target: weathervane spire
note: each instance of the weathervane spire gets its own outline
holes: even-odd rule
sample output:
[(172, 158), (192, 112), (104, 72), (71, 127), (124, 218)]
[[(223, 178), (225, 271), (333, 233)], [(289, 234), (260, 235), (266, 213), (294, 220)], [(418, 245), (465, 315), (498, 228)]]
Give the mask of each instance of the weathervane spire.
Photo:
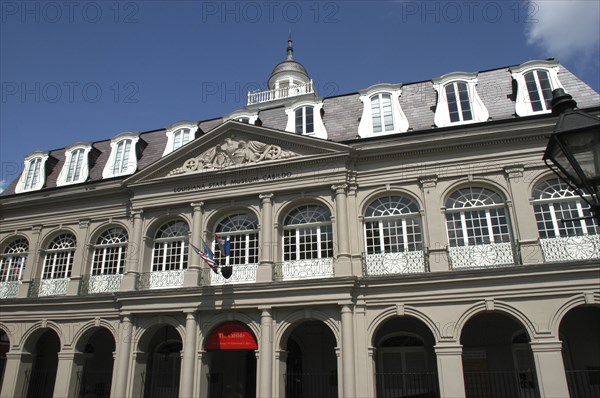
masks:
[(287, 60), (293, 60), (293, 53), (292, 40), (291, 29), (290, 27), (288, 38), (287, 56)]

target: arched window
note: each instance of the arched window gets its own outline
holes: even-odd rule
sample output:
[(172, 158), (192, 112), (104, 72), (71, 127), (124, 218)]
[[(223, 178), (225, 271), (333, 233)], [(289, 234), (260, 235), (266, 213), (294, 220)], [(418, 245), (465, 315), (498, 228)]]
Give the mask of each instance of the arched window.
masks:
[(0, 283), (5, 282), (21, 280), (24, 270), (26, 262), (28, 250), (29, 248), (27, 239), (19, 238), (9, 243), (6, 247), (3, 254), (0, 257)]
[(124, 270), (125, 264), (128, 236), (127, 231), (123, 228), (119, 227), (116, 227), (105, 230), (98, 238), (94, 246), (93, 262), (92, 267), (92, 275), (103, 275), (122, 274)]
[(293, 210), (285, 217), (284, 224), (284, 261), (289, 261), (310, 259), (333, 258), (333, 244), (331, 218), (329, 210), (322, 206), (316, 205), (304, 205)]
[(600, 228), (592, 216), (589, 204), (584, 201), (564, 182), (557, 177), (539, 182), (533, 189), (534, 209), (543, 252), (546, 261), (559, 261), (594, 258), (600, 258)]
[(446, 99), (451, 123), (458, 122), (469, 121), (473, 119), (471, 108), (471, 101), (469, 96), (468, 85), (466, 82), (460, 81), (456, 81), (446, 85), (445, 88)]
[(230, 255), (228, 260), (225, 256), (218, 245), (215, 248), (215, 256), (219, 264), (235, 265), (258, 264), (258, 220), (254, 214), (237, 214), (229, 216), (222, 220), (217, 227), (216, 234), (224, 241), (229, 241), (230, 249)]
[(373, 131), (374, 133), (394, 131), (394, 124), (392, 108), (392, 96), (388, 93), (379, 93), (370, 97), (371, 103), (371, 111), (373, 127)]
[(179, 220), (169, 222), (162, 225), (158, 230), (155, 236), (153, 251), (153, 258), (152, 271), (165, 271), (186, 269), (188, 261), (188, 245), (189, 229), (188, 225), (185, 221)]
[(42, 276), (42, 279), (60, 279), (69, 278), (71, 274), (73, 264), (76, 245), (76, 239), (70, 232), (56, 236), (50, 243), (46, 251)]
[(528, 72), (524, 74), (525, 83), (531, 106), (533, 112), (547, 111), (551, 110), (552, 88), (548, 71), (541, 69), (537, 69)]
[(314, 106), (303, 106), (295, 109), (295, 133), (300, 134), (309, 134), (314, 132), (314, 120), (313, 116), (314, 112)]
[(386, 196), (375, 200), (368, 206), (365, 215), (365, 230), (366, 248), (368, 254), (405, 252), (410, 251), (422, 250), (422, 242), (420, 216), (417, 205), (408, 198), (397, 196)]
[(453, 268), (472, 268), (514, 264), (515, 260), (511, 239), (509, 224), (504, 201), (499, 194), (488, 189), (480, 187), (469, 187), (457, 191), (450, 195), (446, 202), (446, 217), (449, 242), (449, 257)]
[(173, 150), (175, 150), (186, 144), (190, 141), (190, 129), (188, 128), (182, 128), (180, 129), (179, 129), (173, 133)]

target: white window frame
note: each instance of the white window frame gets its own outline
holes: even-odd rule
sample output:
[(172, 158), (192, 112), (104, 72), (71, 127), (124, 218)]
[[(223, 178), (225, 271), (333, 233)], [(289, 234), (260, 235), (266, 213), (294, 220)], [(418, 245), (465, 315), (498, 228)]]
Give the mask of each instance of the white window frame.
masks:
[[(453, 72), (434, 79), (432, 79), (433, 87), (437, 94), (437, 103), (434, 118), (434, 123), (436, 127), (443, 127), (483, 122), (489, 120), (489, 113), (478, 94), (476, 87), (478, 80), (477, 73)], [(452, 84), (462, 82), (466, 84), (471, 110), (472, 120), (464, 120), (461, 112), (459, 112), (460, 120), (455, 122), (451, 121), (446, 92), (446, 86)], [(460, 99), (457, 95), (457, 105), (460, 111)]]
[[(197, 132), (199, 128), (196, 123), (186, 122), (181, 122), (175, 124), (166, 129), (167, 143), (165, 149), (162, 156), (164, 156), (184, 146), (194, 140), (196, 137)], [(176, 147), (175, 148), (176, 139), (176, 135), (179, 131), (185, 129), (189, 129), (189, 137), (187, 141)]]
[[(221, 252), (219, 245), (213, 242), (214, 248), (215, 259), (219, 264), (227, 266), (232, 265), (250, 265), (258, 263), (258, 249), (259, 245), (258, 220), (254, 214), (250, 213), (238, 213), (226, 217), (219, 222), (214, 236), (218, 236), (225, 241), (230, 240), (230, 257)], [(251, 250), (255, 251), (254, 255), (249, 254)]]
[[(89, 176), (89, 154), (92, 148), (91, 144), (76, 144), (66, 149), (65, 161), (57, 180), (57, 186), (62, 186), (85, 182)], [(69, 180), (71, 169), (76, 173), (76, 165), (73, 164), (74, 156), (77, 152), (82, 153), (82, 156), (78, 167), (79, 173), (77, 178)]]
[(26, 263), (29, 250), (29, 244), (27, 238), (18, 238), (11, 241), (6, 247), (3, 254), (0, 257), (0, 285), (4, 282), (20, 281), (22, 279)]
[[(139, 140), (139, 135), (134, 133), (123, 133), (111, 140), (111, 152), (108, 160), (104, 168), (102, 176), (104, 179), (109, 178), (133, 174), (137, 169), (137, 144)], [(117, 159), (119, 146), (121, 144), (125, 145), (126, 141), (130, 141), (130, 147), (126, 159), (125, 157), (119, 160), (120, 165), (119, 170), (115, 170), (115, 167)], [(123, 165), (127, 165), (127, 166), (123, 171)]]
[[(363, 110), (358, 129), (358, 135), (362, 138), (406, 132), (409, 127), (409, 122), (401, 108), (400, 103), (400, 97), (402, 93), (402, 85), (398, 84), (393, 84), (382, 83), (370, 87), (365, 90), (359, 91), (360, 96), (360, 100), (363, 104)], [(380, 100), (385, 93), (390, 96), (392, 108), (393, 130), (385, 130), (384, 114), (380, 113), (382, 120), (382, 132), (374, 132), (373, 123), (372, 101), (375, 96), (379, 96)], [(379, 111), (382, 112), (382, 107), (380, 104)]]
[[(305, 207), (309, 212), (311, 207), (315, 207), (325, 215), (331, 217), (331, 213), (327, 207), (320, 205), (304, 205), (292, 209), (286, 216), (284, 222), (283, 231), (284, 238), (282, 241), (283, 248), (282, 252), (284, 261), (313, 260), (332, 257), (322, 257), (323, 251), (331, 251), (333, 257), (333, 247), (334, 243), (332, 223), (331, 219), (324, 221), (317, 221), (313, 220), (306, 223), (289, 223), (289, 218), (291, 214), (297, 211), (303, 212)], [(305, 236), (313, 237), (316, 241), (316, 251), (302, 251), (302, 241), (306, 242)], [(294, 238), (295, 244), (286, 245), (286, 238)], [(331, 240), (323, 241), (322, 234), (329, 234)]]
[(534, 111), (529, 97), (529, 93), (525, 79), (525, 75), (530, 72), (538, 70), (544, 71), (548, 73), (551, 90), (561, 88), (565, 89), (558, 78), (559, 68), (558, 60), (536, 60), (526, 62), (518, 66), (509, 68), (513, 78), (517, 83), (517, 93), (515, 105), (515, 113), (521, 117), (549, 113), (552, 111), (545, 104), (540, 88), (538, 79), (536, 74), (536, 82), (537, 90), (542, 100), (542, 105), (543, 109), (539, 111)]
[[(70, 233), (64, 233), (57, 236), (49, 243), (49, 246), (45, 253), (44, 263), (42, 271), (42, 279), (46, 280), (50, 280), (70, 278), (73, 266), (76, 247), (77, 243), (74, 235)], [(66, 241), (71, 241), (73, 245), (65, 246)], [(64, 266), (64, 270), (61, 271), (56, 269)], [(48, 277), (44, 276), (48, 273)]]
[[(162, 224), (158, 229), (153, 240), (152, 259), (152, 272), (177, 271), (187, 269), (189, 261), (188, 255), (189, 243), (189, 224), (184, 220), (173, 220)], [(169, 254), (173, 249), (180, 250), (179, 256), (179, 260), (175, 263), (168, 262)], [(170, 230), (178, 234), (165, 237), (159, 237), (158, 235), (163, 229), (166, 231)], [(166, 268), (175, 264), (176, 268)], [(162, 249), (162, 254), (156, 252)]]
[(328, 137), (326, 129), (322, 120), (321, 113), (323, 106), (323, 102), (304, 101), (296, 103), (285, 109), (285, 112), (288, 117), (288, 119), (285, 131), (296, 134), (296, 109), (297, 110), (304, 107), (313, 107), (313, 131), (308, 133), (305, 132), (306, 125), (305, 120), (305, 111), (303, 111), (303, 132), (297, 134), (314, 137), (326, 140)]
[(24, 159), (24, 170), (15, 189), (15, 193), (27, 192), (40, 190), (44, 185), (46, 177), (46, 162), (49, 157), (49, 152), (34, 152)]
[[(92, 259), (91, 275), (109, 275), (122, 274), (125, 269), (125, 265), (128, 241), (128, 234), (126, 229), (122, 227), (113, 227), (103, 231), (98, 238), (94, 246), (94, 251)], [(114, 267), (111, 266), (116, 263), (117, 265), (116, 272), (113, 272)]]

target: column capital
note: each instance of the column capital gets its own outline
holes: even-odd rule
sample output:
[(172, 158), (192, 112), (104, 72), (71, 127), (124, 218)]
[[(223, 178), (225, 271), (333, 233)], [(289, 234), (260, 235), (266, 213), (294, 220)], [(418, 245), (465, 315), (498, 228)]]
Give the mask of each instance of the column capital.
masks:
[(193, 308), (185, 308), (187, 309), (183, 309), (183, 313), (186, 315), (186, 319), (195, 319), (196, 313), (197, 313), (197, 309)]
[(562, 352), (562, 341), (558, 340), (545, 340), (541, 341), (537, 340), (530, 341), (530, 345), (532, 352)]
[(204, 202), (202, 201), (198, 201), (200, 202), (194, 202), (190, 203), (190, 205), (193, 209), (193, 211), (203, 211), (204, 206)]
[(33, 225), (32, 228), (32, 233), (35, 234), (40, 234), (42, 229), (42, 225)]
[(79, 220), (79, 224), (78, 225), (80, 229), (87, 229), (89, 226), (91, 222), (91, 220), (89, 219), (81, 219), (83, 220)]
[(336, 194), (345, 194), (348, 187), (348, 184), (346, 183), (342, 183), (338, 184), (333, 184), (331, 187), (332, 190), (335, 191)]
[(513, 179), (522, 178), (523, 176), (524, 170), (524, 166), (520, 164), (517, 165), (506, 166), (505, 165), (504, 170), (506, 174), (509, 179)]
[(433, 346), (434, 350), (437, 355), (462, 355), (463, 350), (463, 346), (461, 344), (455, 343), (443, 343)]
[(131, 209), (130, 213), (133, 218), (141, 218), (142, 215), (144, 211), (143, 209)]
[(438, 176), (436, 175), (428, 175), (426, 176), (421, 176), (419, 177), (419, 181), (423, 189), (424, 188), (435, 188), (437, 185), (438, 180)]
[(266, 194), (259, 194), (259, 198), (262, 202), (263, 203), (271, 203), (274, 196), (274, 194), (272, 193), (268, 193)]

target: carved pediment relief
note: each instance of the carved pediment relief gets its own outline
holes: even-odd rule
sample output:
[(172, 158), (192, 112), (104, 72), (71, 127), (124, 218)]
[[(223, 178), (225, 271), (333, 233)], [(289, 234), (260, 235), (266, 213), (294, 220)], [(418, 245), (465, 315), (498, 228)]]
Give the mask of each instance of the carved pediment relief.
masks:
[(247, 164), (253, 164), (266, 161), (283, 159), (300, 156), (298, 153), (288, 150), (284, 150), (278, 145), (269, 144), (254, 140), (245, 140), (236, 138), (234, 134), (220, 143), (207, 150), (198, 156), (191, 158), (185, 161), (182, 167), (175, 168), (169, 172), (169, 176), (208, 170), (217, 170)]

